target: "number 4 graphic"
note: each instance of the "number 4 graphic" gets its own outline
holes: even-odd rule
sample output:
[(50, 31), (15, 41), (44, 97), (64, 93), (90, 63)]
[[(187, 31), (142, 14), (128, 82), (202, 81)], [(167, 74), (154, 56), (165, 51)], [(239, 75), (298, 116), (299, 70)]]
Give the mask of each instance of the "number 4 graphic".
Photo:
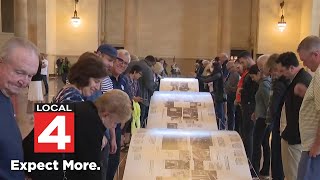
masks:
[[(57, 143), (59, 151), (60, 150), (65, 150), (66, 148), (66, 143), (70, 143), (71, 141), (71, 136), (66, 134), (65, 129), (66, 131), (66, 121), (65, 116), (56, 116), (50, 124), (44, 130), (38, 137), (38, 143)], [(57, 128), (58, 131), (57, 135), (51, 135), (51, 133)]]
[(34, 112), (34, 152), (39, 153), (74, 153), (74, 141), (75, 137), (74, 131), (75, 129), (74, 112)]

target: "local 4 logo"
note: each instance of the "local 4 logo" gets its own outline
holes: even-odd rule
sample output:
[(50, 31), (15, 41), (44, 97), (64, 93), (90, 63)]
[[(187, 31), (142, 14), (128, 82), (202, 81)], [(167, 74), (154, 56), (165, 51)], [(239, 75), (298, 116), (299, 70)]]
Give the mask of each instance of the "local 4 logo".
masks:
[(74, 113), (72, 104), (35, 104), (34, 115), (34, 151), (37, 153), (74, 153)]

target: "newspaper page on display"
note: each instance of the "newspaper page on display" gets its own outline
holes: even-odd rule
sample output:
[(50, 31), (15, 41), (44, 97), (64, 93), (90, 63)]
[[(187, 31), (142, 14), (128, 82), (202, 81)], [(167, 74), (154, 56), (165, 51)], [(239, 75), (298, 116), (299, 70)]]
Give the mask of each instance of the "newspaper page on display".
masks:
[(241, 138), (236, 131), (208, 131), (188, 130), (166, 129), (140, 129), (132, 138), (129, 150), (124, 173), (123, 180), (141, 179), (146, 180), (252, 180), (245, 151)]
[(157, 91), (152, 95), (149, 111), (147, 128), (157, 128), (180, 129), (190, 129), (213, 130), (218, 130), (216, 120), (216, 116), (214, 110), (214, 106), (212, 98), (210, 93), (204, 92), (177, 92), (161, 91)]
[(199, 92), (199, 87), (198, 80), (194, 78), (165, 78), (160, 80), (160, 91), (177, 91), (194, 92)]

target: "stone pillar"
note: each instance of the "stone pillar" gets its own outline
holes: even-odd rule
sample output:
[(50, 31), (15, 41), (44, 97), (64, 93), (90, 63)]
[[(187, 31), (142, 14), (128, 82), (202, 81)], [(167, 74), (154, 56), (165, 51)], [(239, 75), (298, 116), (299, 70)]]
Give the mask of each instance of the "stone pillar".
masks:
[(224, 52), (230, 55), (231, 49), (231, 20), (232, 0), (220, 0), (219, 3), (219, 9), (220, 19), (219, 28), (220, 33), (218, 48), (218, 53)]
[(14, 0), (14, 32), (15, 36), (25, 38), (27, 39), (28, 37), (28, 21), (27, 4), (27, 0)]
[(2, 12), (1, 8), (2, 6), (1, 5), (2, 1), (1, 3), (2, 0), (0, 0), (0, 32), (4, 32), (2, 30)]
[[(46, 33), (46, 0), (37, 0), (37, 23), (36, 21), (37, 27), (37, 43), (36, 43), (38, 47), (41, 52), (46, 53), (46, 38), (47, 40)], [(51, 20), (50, 18), (49, 21)]]
[(27, 4), (27, 8), (28, 20), (27, 19), (28, 25), (28, 39), (32, 42), (37, 46), (38, 46), (37, 41), (38, 37), (37, 36), (37, 31), (38, 27), (37, 20), (38, 13), (37, 12), (37, 0), (28, 0)]
[(107, 5), (106, 7), (107, 1), (105, 0), (99, 0), (99, 17), (98, 15), (99, 20), (97, 21), (99, 21), (98, 28), (98, 35), (99, 45), (102, 44), (106, 43), (106, 18), (107, 10), (106, 9)]
[(132, 54), (139, 56), (138, 37), (138, 12), (138, 0), (126, 0), (125, 3), (125, 18), (124, 45), (125, 49), (126, 49)]

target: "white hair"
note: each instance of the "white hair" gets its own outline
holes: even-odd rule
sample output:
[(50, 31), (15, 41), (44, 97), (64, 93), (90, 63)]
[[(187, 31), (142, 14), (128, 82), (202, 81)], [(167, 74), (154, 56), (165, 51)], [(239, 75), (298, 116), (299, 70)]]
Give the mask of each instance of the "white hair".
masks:
[(270, 56), (269, 54), (265, 54), (260, 56), (259, 57), (257, 60), (257, 65), (260, 70), (263, 68)]
[(154, 73), (158, 74), (158, 75), (164, 70), (163, 65), (159, 62), (155, 62), (157, 63), (153, 66), (152, 70), (153, 68)]
[(23, 48), (30, 51), (30, 52), (36, 54), (34, 55), (39, 56), (39, 52), (37, 47), (31, 42), (23, 38), (17, 37), (13, 37), (4, 44), (1, 49), (0, 56), (4, 61), (6, 61), (10, 60), (10, 56), (13, 50), (17, 48)]
[(127, 58), (129, 63), (130, 63), (131, 59), (130, 53), (126, 50), (124, 49), (119, 49), (118, 51), (117, 49), (118, 56), (121, 55), (125, 56)]
[(202, 74), (202, 76), (208, 76), (211, 72), (212, 62), (208, 62), (208, 64), (206, 65)]

